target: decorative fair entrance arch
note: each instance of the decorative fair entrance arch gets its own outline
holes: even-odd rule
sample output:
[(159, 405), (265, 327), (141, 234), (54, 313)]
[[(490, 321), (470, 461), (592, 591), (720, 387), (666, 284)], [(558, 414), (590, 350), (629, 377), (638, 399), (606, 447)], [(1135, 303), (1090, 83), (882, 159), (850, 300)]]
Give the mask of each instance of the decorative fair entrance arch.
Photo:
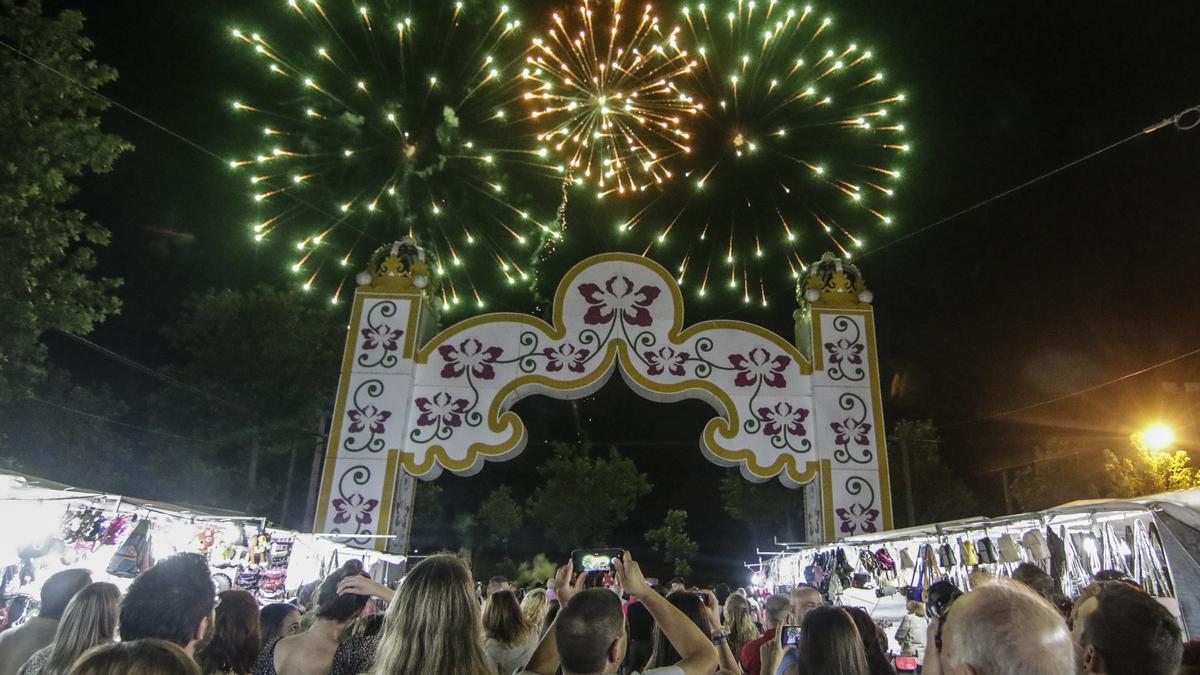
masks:
[(498, 313), (466, 319), (425, 340), (437, 321), (424, 289), (429, 277), (422, 253), (409, 243), (398, 243), (378, 254), (355, 297), (314, 528), (318, 531), (345, 535), (344, 541), (385, 549), (388, 533), (399, 533), (398, 547), (406, 547), (414, 478), (433, 479), (445, 469), (462, 476), (477, 473), (487, 461), (504, 461), (522, 452), (527, 440), (525, 424), (510, 408), (521, 398), (540, 393), (557, 399), (577, 399), (598, 390), (616, 369), (637, 393), (654, 401), (705, 400), (717, 413), (704, 427), (699, 447), (710, 461), (739, 469), (746, 479), (761, 482), (777, 477), (790, 488), (809, 484), (806, 502), (810, 538), (834, 538), (891, 527), (891, 510), (870, 297), (853, 267), (829, 257), (811, 268), (807, 283), (808, 308), (797, 312), (798, 343), (819, 346), (815, 355), (756, 325), (735, 321), (709, 321), (685, 328), (683, 297), (673, 277), (657, 262), (621, 252), (594, 256), (575, 266), (561, 281), (554, 299), (551, 323), (524, 314)]

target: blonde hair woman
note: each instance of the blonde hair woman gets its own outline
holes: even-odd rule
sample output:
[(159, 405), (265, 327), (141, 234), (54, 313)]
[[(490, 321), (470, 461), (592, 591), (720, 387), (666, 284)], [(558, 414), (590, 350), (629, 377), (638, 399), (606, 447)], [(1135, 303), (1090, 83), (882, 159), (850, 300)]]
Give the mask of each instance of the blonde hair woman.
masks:
[(35, 653), (18, 671), (18, 675), (66, 675), (77, 658), (91, 648), (113, 642), (116, 631), (120, 590), (112, 583), (98, 582), (87, 586), (72, 598), (66, 609), (58, 626), (53, 643)]
[(430, 673), (453, 673), (457, 675), (494, 675), (495, 671), (483, 648), (480, 606), (475, 595), (473, 576), (461, 560), (453, 555), (437, 555), (424, 560), (410, 572), (388, 607), (382, 637), (376, 652), (373, 672), (377, 675), (424, 675)]
[(111, 643), (92, 649), (81, 657), (70, 671), (70, 675), (201, 675), (201, 670), (192, 658), (178, 645), (164, 640), (152, 639), (144, 639), (129, 642)]
[(728, 641), (734, 655), (740, 655), (745, 644), (760, 637), (761, 633), (755, 624), (752, 609), (747, 599), (735, 593), (730, 595), (727, 599), (724, 606), (724, 627), (729, 633)]
[(545, 589), (537, 588), (539, 589), (533, 589), (526, 593), (521, 603), (521, 610), (526, 620), (540, 632), (545, 622), (545, 618), (549, 609), (549, 605)]

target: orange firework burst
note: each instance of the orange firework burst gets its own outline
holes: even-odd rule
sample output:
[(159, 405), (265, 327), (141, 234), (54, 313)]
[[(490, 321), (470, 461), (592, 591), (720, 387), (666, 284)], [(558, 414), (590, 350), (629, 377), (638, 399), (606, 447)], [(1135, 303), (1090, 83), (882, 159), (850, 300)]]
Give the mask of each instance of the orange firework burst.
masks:
[(598, 196), (638, 192), (671, 179), (670, 159), (691, 152), (690, 135), (685, 126), (685, 118), (703, 109), (676, 81), (698, 65), (676, 41), (681, 27), (664, 30), (651, 5), (644, 5), (639, 16), (622, 13), (622, 0), (583, 1), (569, 18), (553, 13), (553, 26), (544, 37), (535, 37), (527, 55), (523, 76), (529, 86), (522, 97), (536, 108), (530, 114), (543, 130), (537, 138), (547, 152), (565, 160), (565, 165), (555, 166), (571, 183), (594, 186)]

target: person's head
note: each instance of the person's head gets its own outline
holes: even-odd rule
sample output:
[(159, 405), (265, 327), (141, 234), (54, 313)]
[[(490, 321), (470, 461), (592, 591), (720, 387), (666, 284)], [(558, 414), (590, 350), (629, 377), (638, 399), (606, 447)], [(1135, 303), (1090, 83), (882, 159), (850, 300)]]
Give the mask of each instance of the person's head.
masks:
[(183, 648), (172, 642), (156, 639), (142, 639), (134, 641), (110, 643), (96, 648), (86, 653), (76, 662), (69, 675), (202, 675), (201, 669)]
[(338, 587), (342, 581), (351, 576), (367, 576), (363, 570), (362, 560), (352, 559), (346, 562), (338, 569), (324, 578), (315, 593), (317, 619), (347, 625), (360, 615), (369, 600), (368, 596), (353, 594), (338, 595)]
[(991, 582), (995, 580), (995, 576), (988, 568), (981, 566), (975, 566), (968, 574), (968, 584), (969, 588), (974, 589)]
[(205, 558), (197, 554), (185, 553), (166, 558), (136, 578), (130, 586), (121, 604), (119, 626), (121, 639), (126, 642), (150, 638), (166, 640), (181, 646), (190, 654), (198, 641), (202, 640), (209, 632), (215, 601), (215, 590)]
[(229, 590), (219, 593), (212, 638), (196, 655), (196, 659), (205, 673), (230, 672), (246, 675), (253, 670), (255, 660), (262, 645), (257, 601), (251, 593), (240, 590)]
[(1179, 670), (1177, 675), (1200, 675), (1200, 640), (1193, 640), (1184, 644), (1183, 649), (1183, 654)]
[(486, 597), (489, 597), (493, 594), (502, 591), (511, 590), (510, 583), (506, 577), (497, 575), (490, 578), (486, 588)]
[(795, 624), (802, 624), (804, 618), (808, 612), (824, 604), (821, 592), (815, 587), (802, 583), (793, 590), (790, 597), (792, 620)]
[(820, 673), (824, 675), (867, 675), (869, 671), (863, 643), (855, 624), (848, 613), (839, 607), (819, 606), (806, 612), (801, 629), (801, 642), (799, 646), (799, 673)]
[(1019, 564), (1012, 574), (1013, 580), (1024, 584), (1042, 597), (1048, 598), (1057, 591), (1055, 583), (1052, 577), (1035, 564), (1026, 562)]
[(485, 636), (504, 644), (512, 644), (520, 642), (528, 637), (533, 626), (525, 617), (513, 591), (504, 590), (495, 592), (488, 597), (482, 614), (483, 628)]
[(686, 589), (686, 581), (681, 577), (676, 577), (669, 582), (668, 589), (668, 594), (678, 591), (682, 591)]
[[(710, 626), (710, 618), (703, 602), (697, 592), (677, 591), (669, 594), (666, 599), (690, 619), (706, 635), (711, 635), (715, 627)], [(647, 668), (661, 668), (673, 665), (682, 659), (659, 625), (655, 624), (652, 636), (653, 651)]]
[(59, 572), (48, 578), (42, 587), (40, 595), (40, 607), (39, 616), (56, 620), (60, 619), (73, 597), (91, 583), (91, 575), (87, 570), (79, 569), (68, 569)]
[(1083, 672), (1111, 675), (1174, 675), (1181, 664), (1183, 649), (1182, 631), (1177, 621), (1165, 607), (1144, 592), (1119, 582), (1111, 582), (1096, 595), (1097, 607), (1085, 618), (1081, 642)]
[(67, 607), (58, 626), (48, 661), (41, 672), (46, 675), (62, 675), (68, 672), (71, 666), (80, 655), (94, 647), (112, 642), (116, 633), (120, 593), (118, 588), (111, 583), (99, 582), (90, 584), (76, 594)]
[(758, 631), (755, 625), (752, 609), (747, 599), (737, 594), (730, 594), (726, 599), (724, 605), (724, 626), (730, 633), (730, 639), (736, 644), (742, 644), (758, 636)]
[(471, 573), (458, 557), (450, 555), (436, 555), (425, 559), (411, 570), (387, 610), (382, 640), (377, 647), (374, 672), (384, 675), (416, 675), (422, 673), (460, 673), (464, 675), (481, 675), (492, 672), (492, 667), (482, 647), (480, 610)]
[(866, 610), (860, 607), (849, 607), (844, 609), (854, 623), (863, 645), (870, 673), (887, 672), (889, 662), (886, 654), (887, 648), (887, 638), (885, 634), (881, 634), (881, 630)]
[(713, 589), (719, 603), (723, 605), (725, 601), (732, 593), (732, 591), (729, 585), (724, 583), (719, 583)]
[(546, 614), (548, 610), (548, 603), (545, 589), (540, 588), (536, 588), (527, 592), (521, 603), (521, 611), (530, 625), (540, 630), (544, 622)]
[(609, 672), (624, 659), (627, 644), (624, 619), (620, 599), (613, 593), (605, 589), (594, 588), (582, 591), (572, 598), (569, 604), (560, 610), (554, 628), (562, 669), (565, 675)]
[(302, 623), (302, 614), (297, 606), (287, 603), (273, 603), (262, 608), (259, 615), (260, 631), (263, 644), (267, 644), (276, 638), (299, 634), (303, 632)]
[(1013, 675), (1035, 673), (1039, 675), (1072, 675), (1075, 671), (1074, 651), (1066, 624), (1059, 612), (1045, 599), (1023, 584), (998, 579), (956, 599), (944, 624), (941, 658), (942, 672), (948, 675)]
[(789, 596), (781, 594), (776, 594), (771, 596), (767, 599), (763, 609), (763, 622), (765, 627), (769, 629), (776, 628), (787, 623), (792, 612)]
[(907, 600), (906, 605), (907, 613), (916, 615), (922, 617), (927, 617), (925, 603), (917, 600)]

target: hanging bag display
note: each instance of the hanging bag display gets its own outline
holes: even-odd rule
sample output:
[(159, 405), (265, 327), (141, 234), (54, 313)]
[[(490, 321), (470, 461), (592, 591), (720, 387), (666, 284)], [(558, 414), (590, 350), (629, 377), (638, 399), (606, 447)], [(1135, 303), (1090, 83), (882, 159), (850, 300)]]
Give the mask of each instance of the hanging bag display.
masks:
[(1009, 533), (1005, 533), (1000, 537), (999, 544), (999, 548), (1000, 560), (1006, 563), (1018, 563), (1024, 560), (1017, 545), (1015, 537)]
[(990, 537), (986, 536), (976, 542), (975, 548), (979, 563), (986, 564), (994, 564), (999, 562), (994, 545)]
[(150, 520), (142, 519), (137, 525), (127, 539), (115, 552), (107, 568), (108, 574), (121, 578), (133, 578), (148, 569), (153, 565), (150, 548)]

